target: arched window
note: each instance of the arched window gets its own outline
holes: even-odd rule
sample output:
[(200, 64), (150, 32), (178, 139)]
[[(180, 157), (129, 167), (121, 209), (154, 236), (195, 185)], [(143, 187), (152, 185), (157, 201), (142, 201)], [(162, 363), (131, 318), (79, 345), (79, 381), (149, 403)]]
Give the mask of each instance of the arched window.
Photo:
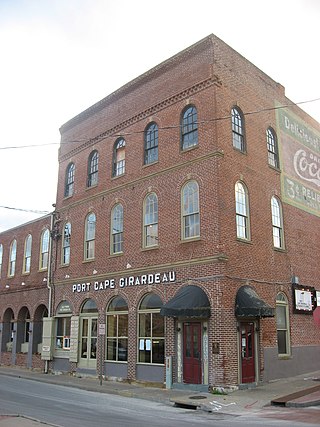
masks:
[(192, 106), (188, 106), (183, 112), (181, 118), (181, 150), (185, 150), (194, 146), (198, 145), (198, 124), (197, 111), (196, 107)]
[(87, 217), (86, 219), (85, 232), (85, 250), (84, 257), (85, 255), (85, 260), (89, 260), (94, 259), (95, 255), (95, 242), (96, 220), (96, 216), (94, 213), (90, 213)]
[(111, 254), (115, 254), (123, 252), (123, 206), (120, 204), (116, 204), (112, 210), (111, 217)]
[(32, 237), (30, 233), (26, 238), (25, 240), (24, 251), (23, 270), (23, 273), (30, 273), (31, 265), (31, 259), (32, 241)]
[(268, 161), (269, 165), (275, 168), (279, 168), (279, 162), (278, 147), (277, 140), (275, 132), (272, 128), (269, 127), (266, 131), (267, 146), (268, 154)]
[(97, 151), (95, 149), (90, 155), (88, 161), (88, 173), (87, 186), (90, 187), (97, 185), (98, 181), (98, 164), (99, 156)]
[(158, 161), (158, 127), (156, 123), (150, 123), (147, 127), (145, 131), (144, 138), (145, 136), (144, 153), (144, 164), (150, 164), (155, 162)]
[(273, 232), (273, 247), (283, 249), (284, 247), (284, 238), (283, 227), (282, 208), (279, 199), (274, 196), (271, 199), (272, 224)]
[(282, 293), (278, 293), (276, 300), (276, 314), (277, 330), (277, 334), (278, 354), (285, 356), (290, 355), (290, 348), (289, 325), (289, 316), (288, 301), (286, 296)]
[(185, 239), (194, 238), (200, 236), (200, 223), (199, 200), (199, 187), (197, 181), (189, 181), (183, 186), (182, 191), (182, 238)]
[(244, 122), (243, 114), (239, 108), (234, 107), (231, 111), (232, 126), (232, 130), (233, 146), (235, 148), (244, 153), (246, 149), (245, 144)]
[(107, 360), (120, 361), (127, 361), (128, 345), (128, 306), (125, 300), (122, 297), (118, 296), (113, 298), (108, 308), (107, 313), (107, 348), (106, 352), (107, 356)]
[(146, 196), (144, 203), (143, 227), (144, 247), (154, 246), (158, 245), (158, 199), (156, 193), (151, 193)]
[(49, 229), (45, 229), (42, 233), (41, 235), (40, 252), (40, 270), (45, 270), (48, 268), (49, 256), (49, 246), (50, 234)]
[(2, 266), (3, 260), (3, 246), (4, 245), (0, 244), (0, 279), (1, 277)]
[(67, 222), (64, 227), (63, 239), (62, 244), (62, 264), (67, 266), (70, 262), (71, 234), (71, 223)]
[(64, 195), (65, 197), (69, 197), (73, 194), (74, 190), (74, 185), (75, 171), (75, 167), (74, 163), (70, 163), (67, 168), (66, 170), (65, 185), (65, 190)]
[(235, 194), (236, 216), (236, 224), (237, 238), (241, 239), (250, 240), (249, 214), (249, 209), (248, 192), (246, 186), (240, 182), (235, 183)]
[(119, 176), (124, 174), (125, 172), (125, 140), (122, 138), (120, 138), (115, 142), (114, 146), (113, 161), (113, 177)]
[(138, 344), (139, 354), (138, 361), (143, 363), (160, 364), (164, 364), (164, 317), (159, 313), (162, 306), (161, 298), (157, 294), (150, 293), (143, 298), (139, 307), (139, 323)]
[(15, 275), (16, 259), (17, 247), (17, 243), (16, 239), (14, 239), (11, 244), (10, 248), (9, 261), (9, 266), (8, 275), (9, 277), (13, 277)]
[(55, 349), (70, 350), (71, 323), (72, 309), (70, 303), (65, 300), (58, 305), (56, 313), (56, 330)]

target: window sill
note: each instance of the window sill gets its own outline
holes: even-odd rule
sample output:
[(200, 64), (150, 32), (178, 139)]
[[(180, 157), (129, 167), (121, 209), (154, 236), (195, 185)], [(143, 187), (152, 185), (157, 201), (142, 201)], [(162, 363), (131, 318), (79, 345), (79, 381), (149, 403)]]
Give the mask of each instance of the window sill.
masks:
[(180, 244), (183, 244), (190, 243), (198, 241), (202, 241), (201, 237), (199, 236), (197, 236), (197, 237), (185, 239), (181, 239), (180, 242)]
[(123, 252), (120, 252), (116, 253), (111, 253), (109, 256), (109, 258), (112, 258), (121, 256), (125, 253)]
[(279, 173), (281, 173), (281, 171), (279, 167), (272, 166), (272, 165), (268, 163), (268, 166), (273, 170)]
[(142, 165), (142, 168), (146, 168), (148, 167), (156, 164), (160, 162), (157, 160), (149, 163), (147, 163)]
[(285, 248), (281, 248), (273, 247), (274, 251), (282, 253), (286, 253), (287, 252)]
[(289, 355), (282, 355), (278, 354), (278, 359), (281, 360), (291, 360), (292, 358), (292, 356), (288, 354)]
[(159, 249), (159, 245), (155, 245), (153, 246), (147, 247), (143, 247), (141, 250), (142, 252), (147, 251), (155, 250)]
[(95, 258), (90, 258), (92, 259), (85, 259), (81, 262), (83, 263), (87, 263), (95, 261)]
[(235, 151), (244, 155), (247, 155), (247, 151), (246, 150), (242, 150), (234, 146), (233, 147), (233, 148)]
[(199, 148), (199, 143), (196, 144), (186, 148), (181, 147), (180, 150), (181, 155), (182, 153), (186, 153), (198, 148)]
[(163, 366), (166, 364), (162, 363), (155, 363), (141, 362), (137, 362), (137, 365), (152, 366)]
[(86, 187), (86, 191), (90, 191), (92, 189), (96, 188), (98, 185), (98, 183), (90, 186), (88, 186)]
[(248, 245), (253, 245), (252, 241), (247, 239), (245, 239), (238, 238), (236, 239), (239, 243), (250, 244)]

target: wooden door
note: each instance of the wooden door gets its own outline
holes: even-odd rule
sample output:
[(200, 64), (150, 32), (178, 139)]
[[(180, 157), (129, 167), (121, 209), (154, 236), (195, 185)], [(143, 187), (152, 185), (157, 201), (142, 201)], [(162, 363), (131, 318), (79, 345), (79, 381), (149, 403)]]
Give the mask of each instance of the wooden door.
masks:
[(201, 352), (201, 323), (184, 323), (183, 330), (184, 334), (183, 335), (183, 379), (184, 383), (193, 384), (202, 384)]
[(254, 323), (252, 322), (244, 322), (240, 324), (240, 346), (242, 383), (250, 383), (255, 382), (255, 346)]

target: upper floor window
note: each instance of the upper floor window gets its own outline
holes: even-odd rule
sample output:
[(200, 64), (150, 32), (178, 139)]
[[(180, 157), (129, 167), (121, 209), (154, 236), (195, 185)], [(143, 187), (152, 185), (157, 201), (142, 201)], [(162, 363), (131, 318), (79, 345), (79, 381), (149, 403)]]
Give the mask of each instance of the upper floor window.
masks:
[(281, 204), (279, 200), (279, 199), (274, 196), (271, 199), (272, 222), (273, 232), (273, 246), (276, 248), (280, 248), (280, 249), (284, 248), (283, 224), (282, 211), (282, 209)]
[(241, 152), (245, 152), (246, 149), (245, 144), (244, 121), (243, 115), (240, 109), (235, 107), (231, 109), (232, 129), (233, 147), (241, 151)]
[(111, 219), (111, 253), (114, 254), (123, 252), (123, 207), (121, 204), (117, 204), (112, 210)]
[(289, 325), (289, 314), (288, 301), (286, 296), (282, 293), (278, 293), (276, 300), (276, 317), (277, 329), (277, 333), (278, 355), (286, 356), (290, 354), (290, 348)]
[(69, 222), (65, 224), (64, 229), (62, 247), (62, 264), (65, 265), (69, 264), (70, 262), (70, 253), (71, 233), (71, 225)]
[(119, 138), (115, 143), (114, 145), (113, 162), (113, 177), (123, 175), (125, 172), (125, 141), (123, 138)]
[(3, 257), (3, 246), (4, 245), (0, 244), (0, 278), (1, 276), (2, 267)]
[(15, 273), (16, 261), (17, 245), (17, 241), (14, 239), (11, 244), (10, 248), (9, 261), (9, 266), (8, 275), (9, 277), (13, 277)]
[(95, 149), (90, 155), (88, 161), (88, 176), (87, 187), (91, 187), (97, 184), (98, 182), (98, 164), (99, 156), (97, 151)]
[(30, 233), (26, 238), (25, 241), (24, 251), (23, 270), (24, 273), (30, 273), (31, 265), (31, 259), (32, 241), (32, 237)]
[(50, 234), (49, 229), (47, 229), (42, 232), (41, 236), (40, 251), (40, 269), (46, 269), (48, 268), (49, 254), (49, 246)]
[(235, 186), (235, 193), (236, 215), (236, 222), (237, 238), (241, 239), (250, 240), (249, 219), (249, 211), (248, 192), (246, 187), (242, 182), (237, 182)]
[(196, 237), (200, 236), (200, 223), (199, 200), (199, 187), (197, 181), (189, 181), (183, 186), (182, 191), (182, 238), (187, 239)]
[(149, 193), (145, 199), (144, 204), (144, 213), (143, 224), (144, 228), (143, 232), (144, 238), (144, 247), (154, 246), (158, 245), (158, 199), (156, 193)]
[(121, 296), (116, 296), (109, 305), (107, 312), (107, 335), (106, 339), (107, 343), (107, 360), (120, 361), (127, 361), (128, 347), (128, 306), (125, 300)]
[(158, 161), (158, 127), (156, 123), (152, 123), (147, 126), (147, 127), (145, 131), (144, 158), (144, 164), (149, 164)]
[(275, 168), (279, 168), (279, 162), (278, 147), (276, 135), (273, 129), (269, 127), (266, 132), (267, 143), (268, 157), (268, 163)]
[(85, 260), (89, 260), (94, 259), (95, 255), (95, 242), (96, 220), (96, 216), (94, 213), (90, 213), (87, 217), (86, 219), (85, 232), (85, 250), (84, 257), (85, 255)]
[(74, 190), (74, 185), (75, 171), (75, 167), (74, 163), (70, 163), (67, 168), (66, 170), (65, 185), (65, 191), (64, 196), (67, 197), (71, 196), (73, 194)]
[(185, 150), (198, 144), (198, 126), (197, 109), (193, 106), (188, 106), (183, 112), (181, 118), (181, 150)]
[(162, 306), (162, 302), (160, 297), (154, 293), (150, 293), (144, 297), (139, 307), (139, 322), (138, 345), (139, 352), (138, 361), (143, 363), (160, 364), (164, 364), (164, 317), (159, 313)]

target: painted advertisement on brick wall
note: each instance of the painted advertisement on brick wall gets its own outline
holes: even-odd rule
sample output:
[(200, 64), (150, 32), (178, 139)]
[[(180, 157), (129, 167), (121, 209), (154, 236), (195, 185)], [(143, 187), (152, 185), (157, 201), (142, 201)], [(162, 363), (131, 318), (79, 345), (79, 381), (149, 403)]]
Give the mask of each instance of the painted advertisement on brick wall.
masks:
[(315, 215), (320, 216), (320, 132), (308, 125), (296, 115), (284, 108), (277, 109), (278, 131), (278, 135), (281, 160), (282, 197), (284, 202), (288, 203)]

